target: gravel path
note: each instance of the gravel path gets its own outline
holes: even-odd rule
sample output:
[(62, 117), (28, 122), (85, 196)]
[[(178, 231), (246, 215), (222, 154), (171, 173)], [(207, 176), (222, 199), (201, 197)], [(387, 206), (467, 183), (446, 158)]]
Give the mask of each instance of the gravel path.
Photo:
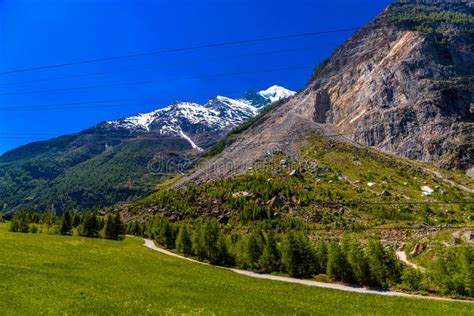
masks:
[(405, 252), (403, 251), (397, 251), (396, 254), (399, 260), (412, 267), (422, 272), (425, 272), (426, 269), (423, 267), (417, 265), (409, 261), (408, 260)]
[[(456, 301), (468, 303), (474, 303), (474, 301), (458, 300), (439, 297), (415, 295), (392, 291), (382, 291), (370, 289), (362, 287), (349, 286), (340, 284), (326, 283), (308, 280), (264, 274), (260, 274), (253, 272), (244, 270), (214, 266), (217, 268), (228, 270), (239, 274), (255, 278), (271, 280), (289, 283), (300, 284), (304, 285), (337, 290), (366, 294), (389, 296), (414, 298), (421, 299), (427, 299), (449, 301)], [(151, 249), (167, 255), (196, 263), (206, 265), (213, 266), (209, 264), (179, 255), (159, 247), (155, 245), (154, 241), (144, 238), (145, 244), (143, 245)]]

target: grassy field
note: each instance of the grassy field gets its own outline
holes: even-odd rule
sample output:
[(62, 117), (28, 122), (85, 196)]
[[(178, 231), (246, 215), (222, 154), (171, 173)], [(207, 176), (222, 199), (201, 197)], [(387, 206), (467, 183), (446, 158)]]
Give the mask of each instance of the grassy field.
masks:
[(6, 224), (0, 224), (0, 315), (22, 315), (57, 314), (70, 315), (82, 314), (95, 315), (126, 314), (140, 315), (149, 314), (313, 314), (408, 315), (473, 315), (474, 305), (466, 303), (433, 301), (357, 294), (249, 278), (216, 268), (188, 262), (166, 256), (143, 247), (140, 238), (129, 238), (122, 242), (71, 237), (14, 233), (8, 232)]

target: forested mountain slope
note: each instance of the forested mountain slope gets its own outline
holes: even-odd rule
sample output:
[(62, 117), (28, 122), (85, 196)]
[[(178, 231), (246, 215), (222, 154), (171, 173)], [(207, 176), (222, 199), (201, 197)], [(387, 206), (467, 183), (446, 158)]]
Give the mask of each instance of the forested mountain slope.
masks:
[(77, 134), (63, 136), (46, 141), (32, 143), (6, 153), (0, 157), (0, 211), (9, 212), (24, 208), (42, 212), (52, 207), (60, 213), (66, 208), (93, 209), (151, 194), (158, 182), (190, 169), (202, 155), (202, 151), (217, 143), (230, 130), (258, 114), (267, 105), (295, 93), (280, 86), (273, 86), (268, 89), (256, 92), (249, 91), (241, 98), (237, 100), (220, 96), (214, 98), (202, 105), (190, 102), (177, 102), (167, 107), (154, 111), (114, 121), (104, 122)]

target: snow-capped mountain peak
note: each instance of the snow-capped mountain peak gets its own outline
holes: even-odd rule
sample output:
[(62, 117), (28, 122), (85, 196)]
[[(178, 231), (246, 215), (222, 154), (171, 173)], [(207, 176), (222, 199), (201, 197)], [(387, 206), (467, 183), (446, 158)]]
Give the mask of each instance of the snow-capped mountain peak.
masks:
[(269, 101), (274, 102), (294, 95), (296, 93), (283, 87), (276, 85), (274, 85), (269, 88), (265, 90), (259, 91), (258, 94), (265, 98), (271, 100)]
[(193, 149), (201, 151), (203, 150), (199, 140), (206, 139), (208, 143), (212, 143), (218, 140), (217, 137), (222, 137), (226, 132), (258, 114), (265, 105), (293, 95), (296, 93), (280, 86), (275, 85), (265, 90), (253, 94), (258, 96), (259, 99), (245, 97), (238, 99), (234, 99), (222, 96), (217, 96), (202, 105), (190, 102), (177, 102), (166, 107), (147, 113), (142, 113), (126, 118), (105, 123), (105, 127), (116, 130), (126, 130), (137, 134), (148, 133), (152, 132), (159, 135), (175, 137), (187, 140)]

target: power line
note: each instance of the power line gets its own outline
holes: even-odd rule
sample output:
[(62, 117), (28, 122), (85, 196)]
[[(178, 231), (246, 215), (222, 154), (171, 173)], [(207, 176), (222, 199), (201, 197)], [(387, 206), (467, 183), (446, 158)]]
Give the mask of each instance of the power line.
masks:
[(237, 72), (216, 74), (206, 75), (202, 76), (180, 77), (156, 80), (152, 80), (129, 82), (109, 84), (95, 85), (54, 89), (39, 90), (22, 92), (0, 93), (0, 97), (1, 96), (24, 95), (42, 93), (59, 92), (77, 90), (100, 88), (116, 87), (125, 86), (139, 85), (143, 85), (166, 82), (173, 81), (186, 80), (190, 80), (206, 78), (210, 78), (230, 76), (237, 75), (247, 75), (265, 73), (274, 72), (284, 70), (301, 70), (312, 69), (315, 67), (309, 66), (297, 66), (295, 67), (288, 67), (269, 69), (258, 71)]
[[(107, 71), (103, 71), (87, 73), (77, 74), (55, 77), (43, 78), (24, 81), (8, 82), (4, 83), (0, 83), (0, 86), (8, 86), (41, 82), (53, 81), (74, 78), (90, 77), (91, 76), (121, 73), (131, 72), (139, 70), (148, 70), (152, 67), (157, 66), (152, 64), (144, 66), (125, 69), (119, 69)], [(214, 58), (213, 61), (239, 58), (246, 57), (259, 56), (263, 56), (273, 54), (292, 52), (299, 51), (309, 51), (315, 48), (303, 47), (299, 47), (301, 48), (286, 49), (263, 52), (251, 54), (246, 54)]]
[[(119, 99), (115, 100), (92, 101), (78, 102), (59, 103), (53, 104), (47, 104), (32, 106), (3, 107), (0, 107), (0, 111), (17, 111), (34, 110), (55, 109), (59, 109), (63, 108), (67, 109), (76, 108), (95, 107), (118, 106), (124, 106), (123, 102), (148, 102), (147, 100), (137, 99)], [(114, 104), (108, 105), (104, 105), (111, 102)], [(150, 100), (149, 102), (155, 102)], [(102, 103), (103, 105), (98, 105)], [(136, 105), (135, 103), (131, 105)]]
[[(60, 80), (65, 79), (76, 78), (89, 77), (98, 75), (102, 75), (120, 73), (132, 72), (138, 70), (147, 70), (156, 65), (149, 65), (145, 66), (126, 69), (122, 69), (107, 71), (103, 71), (88, 73), (71, 75), (55, 77), (45, 78), (23, 81), (0, 83), (0, 86), (8, 86), (26, 84), (40, 82), (44, 82)], [(310, 50), (313, 48), (297, 48), (295, 49), (291, 49), (279, 50), (261, 53), (240, 55), (238, 56), (233, 56), (214, 59), (214, 60), (218, 60), (235, 58), (239, 58), (247, 56), (255, 56), (286, 52), (299, 51), (306, 50)], [(473, 77), (467, 76), (460, 76), (453, 79), (470, 79)], [(438, 57), (443, 56), (455, 56), (448, 52), (447, 54), (437, 54)], [(433, 81), (451, 80), (454, 78), (448, 78), (444, 79), (433, 79)], [(444, 82), (444, 84), (449, 84), (449, 82)]]
[(299, 33), (284, 35), (279, 35), (250, 39), (231, 41), (200, 45), (178, 48), (166, 49), (147, 52), (100, 58), (80, 60), (71, 62), (54, 64), (27, 68), (23, 68), (11, 70), (1, 71), (0, 75), (48, 69), (57, 68), (68, 66), (94, 63), (140, 57), (173, 53), (212, 48), (230, 46), (260, 42), (264, 42), (287, 39), (309, 37), (327, 34), (348, 32), (358, 30), (359, 27), (355, 28), (335, 29), (315, 32)]

